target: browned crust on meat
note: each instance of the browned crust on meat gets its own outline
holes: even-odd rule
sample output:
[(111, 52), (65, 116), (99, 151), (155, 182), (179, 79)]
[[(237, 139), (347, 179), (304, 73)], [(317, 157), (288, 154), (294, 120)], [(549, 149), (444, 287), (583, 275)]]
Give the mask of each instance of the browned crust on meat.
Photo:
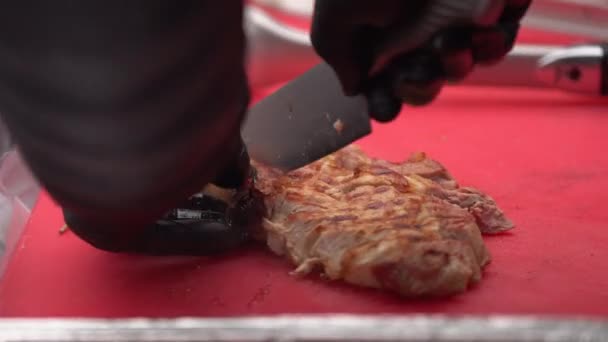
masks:
[(407, 296), (445, 295), (461, 292), (481, 279), (482, 269), (489, 261), (490, 257), (481, 237), (481, 231), (493, 234), (513, 227), (489, 196), (471, 188), (461, 188), (443, 166), (421, 154), (414, 154), (406, 162), (398, 164), (370, 158), (353, 145), (307, 166), (286, 174), (254, 163), (258, 172), (255, 187), (265, 201), (265, 215), (262, 236), (272, 251), (284, 256), (297, 266), (294, 274), (305, 274), (319, 268), (329, 279), (340, 279), (352, 284), (388, 290)]

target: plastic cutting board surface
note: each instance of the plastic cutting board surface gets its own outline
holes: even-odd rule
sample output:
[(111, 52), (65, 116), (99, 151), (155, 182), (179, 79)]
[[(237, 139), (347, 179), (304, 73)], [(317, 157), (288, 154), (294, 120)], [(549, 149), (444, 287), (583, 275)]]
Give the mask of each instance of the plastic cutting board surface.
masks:
[(445, 165), (461, 184), (479, 188), (491, 195), (517, 226), (511, 233), (484, 238), (494, 259), (486, 269), (481, 283), (462, 295), (440, 300), (403, 300), (392, 295), (325, 281), (317, 278), (295, 279), (288, 275), (291, 266), (262, 247), (253, 246), (220, 258), (157, 258), (108, 254), (93, 249), (69, 233), (59, 236), (57, 231), (63, 224), (59, 210), (46, 195), (40, 199), (0, 286), (0, 316), (168, 317), (181, 316), (225, 316), (291, 313), (364, 313), (531, 314), (608, 315), (608, 128), (608, 102), (552, 91), (460, 87), (447, 89), (434, 105), (422, 108), (406, 108), (398, 120), (390, 124), (374, 126), (374, 133), (359, 143), (371, 155), (397, 161), (416, 151), (424, 151)]

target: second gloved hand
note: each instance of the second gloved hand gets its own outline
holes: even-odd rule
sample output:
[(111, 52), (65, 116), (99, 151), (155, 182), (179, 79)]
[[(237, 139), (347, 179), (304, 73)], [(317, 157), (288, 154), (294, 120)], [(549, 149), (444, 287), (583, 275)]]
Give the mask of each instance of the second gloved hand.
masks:
[[(501, 60), (512, 48), (519, 29), (519, 22), (529, 7), (531, 0), (465, 0), (461, 1), (393, 0), (316, 0), (311, 36), (313, 45), (318, 54), (335, 70), (347, 95), (365, 94), (369, 98), (371, 116), (380, 121), (390, 121), (398, 114), (403, 103), (414, 105), (427, 104), (439, 94), (445, 82), (449, 80), (456, 81), (466, 77), (476, 65), (490, 64)], [(454, 13), (461, 13), (470, 11), (471, 21), (451, 21), (442, 19)], [(479, 3), (484, 5), (483, 15), (477, 14)]]

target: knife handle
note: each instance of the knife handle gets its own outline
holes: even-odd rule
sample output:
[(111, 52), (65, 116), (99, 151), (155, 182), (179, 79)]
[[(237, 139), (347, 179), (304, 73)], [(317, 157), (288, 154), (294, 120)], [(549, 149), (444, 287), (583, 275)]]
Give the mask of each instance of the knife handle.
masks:
[(434, 52), (427, 49), (418, 49), (413, 52), (399, 56), (386, 68), (378, 75), (368, 81), (364, 91), (368, 100), (370, 115), (379, 122), (388, 122), (394, 119), (399, 113), (404, 102), (413, 106), (421, 106), (432, 102), (439, 94), (444, 84), (445, 75), (443, 69), (438, 67), (440, 63), (439, 58)]

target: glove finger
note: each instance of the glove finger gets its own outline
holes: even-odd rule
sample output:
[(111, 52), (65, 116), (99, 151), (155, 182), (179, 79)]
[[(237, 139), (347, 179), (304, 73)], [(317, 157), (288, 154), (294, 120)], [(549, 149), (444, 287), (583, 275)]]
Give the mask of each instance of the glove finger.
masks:
[(445, 82), (445, 72), (443, 69), (441, 58), (435, 53), (428, 51), (421, 51), (410, 55), (402, 57), (393, 64), (391, 72), (393, 76), (392, 84), (393, 94), (403, 102), (411, 105), (418, 106), (425, 105), (433, 101), (439, 94)]
[(464, 50), (455, 51), (441, 55), (441, 61), (442, 67), (445, 74), (446, 79), (453, 82), (462, 80), (471, 73), (474, 67), (474, 63), (473, 54), (471, 49), (462, 49)]
[(359, 56), (357, 56), (353, 34), (344, 32), (343, 29), (335, 29), (329, 30), (324, 28), (322, 24), (313, 24), (311, 32), (311, 38), (313, 46), (317, 54), (330, 65), (331, 65), (341, 83), (344, 92), (348, 95), (353, 95), (357, 93), (365, 73), (365, 61)]
[(416, 106), (424, 105), (433, 101), (439, 94), (444, 84), (443, 73), (440, 59), (428, 51), (401, 56), (396, 60), (381, 74), (373, 79), (372, 87), (366, 92), (370, 106), (370, 115), (379, 122), (387, 122), (393, 120), (399, 113), (403, 103)]
[(357, 91), (364, 73), (364, 60), (356, 48), (356, 28), (354, 22), (342, 23), (343, 19), (339, 18), (335, 13), (340, 7), (334, 8), (338, 5), (329, 6), (327, 2), (318, 0), (315, 4), (314, 15), (310, 34), (312, 45), (318, 55), (334, 69), (340, 81), (344, 91), (348, 95), (354, 95)]
[(481, 29), (473, 33), (472, 38), (472, 49), (474, 61), (482, 65), (490, 65), (499, 61), (506, 54), (505, 41), (505, 37), (502, 30), (496, 28)]
[(401, 22), (411, 22), (424, 7), (425, 2), (417, 1), (413, 2), (398, 0), (375, 0), (372, 5), (368, 0), (316, 0), (315, 4), (311, 32), (312, 45), (319, 56), (332, 66), (338, 77), (346, 94), (351, 95), (357, 94), (364, 90), (364, 85), (369, 79), (369, 70), (375, 56), (376, 47), (389, 32), (394, 30), (394, 26)]
[(452, 81), (459, 81), (466, 77), (472, 70), (474, 66), (473, 54), (471, 49), (472, 43), (472, 28), (465, 27), (442, 31), (433, 40), (432, 46), (440, 56), (441, 64), (446, 79)]
[(507, 23), (502, 23), (498, 26), (502, 33), (503, 33), (504, 39), (505, 50), (506, 50), (505, 54), (509, 52), (514, 46), (520, 29), (520, 25), (519, 22), (505, 22)]
[(365, 0), (348, 2), (349, 1), (328, 0), (324, 1), (316, 0), (315, 5), (311, 33), (311, 40), (313, 47), (319, 56), (331, 66), (338, 76), (344, 91), (348, 95), (357, 95), (362, 89), (362, 85), (367, 79), (367, 74), (372, 62), (374, 44), (382, 34), (382, 30), (389, 25), (395, 15), (390, 9), (395, 7), (394, 0), (384, 0), (379, 2), (373, 11), (364, 11), (369, 5)]
[(366, 96), (368, 100), (368, 109), (371, 117), (375, 119), (376, 121), (385, 123), (394, 120), (400, 112), (402, 107), (402, 101), (397, 97), (392, 94), (392, 89), (386, 84), (376, 84), (369, 89), (366, 93)]
[(519, 28), (519, 24), (502, 24), (492, 28), (480, 29), (472, 33), (472, 53), (474, 62), (484, 65), (491, 65), (498, 62), (513, 48)]
[(441, 91), (446, 81), (439, 79), (432, 81), (423, 83), (409, 82), (401, 82), (394, 90), (394, 94), (404, 103), (414, 106), (421, 106), (429, 104), (437, 98)]
[(504, 8), (503, 13), (499, 19), (499, 22), (519, 22), (524, 16), (529, 8), (531, 4), (532, 0), (507, 0)]
[(430, 82), (401, 82), (389, 88), (385, 85), (377, 85), (366, 92), (366, 96), (368, 100), (368, 107), (370, 116), (379, 122), (385, 123), (394, 120), (401, 111), (403, 103), (415, 106), (423, 106), (435, 100), (440, 93), (445, 83), (442, 79), (438, 79)]
[(490, 65), (499, 62), (514, 46), (520, 27), (519, 21), (524, 17), (531, 4), (532, 0), (507, 0), (502, 14), (497, 25), (492, 28), (480, 29), (474, 32), (472, 37), (473, 53), (475, 62), (485, 65)]

